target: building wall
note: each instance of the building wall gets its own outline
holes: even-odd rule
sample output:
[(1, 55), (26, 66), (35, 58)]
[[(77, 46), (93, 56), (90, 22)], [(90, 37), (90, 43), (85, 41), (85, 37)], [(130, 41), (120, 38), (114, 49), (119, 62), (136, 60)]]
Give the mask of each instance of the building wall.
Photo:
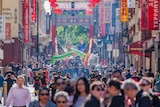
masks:
[(23, 13), (22, 4), (22, 0), (14, 0), (14, 2), (12, 2), (9, 0), (2, 0), (2, 14), (6, 16), (6, 23), (9, 23), (10, 25), (10, 29), (9, 27), (10, 31), (10, 35), (6, 34), (7, 36), (6, 35), (6, 40), (4, 40), (4, 43), (2, 49), (3, 47), (4, 53), (4, 59), (2, 63), (3, 66), (5, 66), (5, 64), (8, 64), (12, 62), (18, 63), (22, 63), (22, 62), (23, 54), (22, 56), (23, 50), (23, 40), (22, 40), (23, 38), (20, 39), (19, 37), (19, 33), (23, 34), (23, 32), (21, 32), (23, 28), (21, 25), (22, 25), (22, 21), (23, 17), (22, 19), (23, 14), (21, 13)]
[(22, 42), (20, 42), (17, 38), (13, 38), (11, 43), (4, 43), (3, 49), (4, 51), (4, 59), (6, 60), (3, 60), (3, 66), (5, 66), (5, 65), (10, 63), (13, 62), (18, 63), (22, 63), (22, 56), (23, 58), (22, 53), (23, 46)]

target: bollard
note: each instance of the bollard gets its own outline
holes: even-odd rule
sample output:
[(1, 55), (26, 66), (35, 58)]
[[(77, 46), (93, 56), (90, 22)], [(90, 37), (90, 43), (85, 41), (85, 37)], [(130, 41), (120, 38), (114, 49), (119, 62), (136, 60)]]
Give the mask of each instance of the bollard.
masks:
[(3, 81), (5, 82), (3, 83), (4, 85), (3, 84), (4, 89), (3, 91), (4, 95), (4, 106), (6, 104), (7, 94), (7, 81)]

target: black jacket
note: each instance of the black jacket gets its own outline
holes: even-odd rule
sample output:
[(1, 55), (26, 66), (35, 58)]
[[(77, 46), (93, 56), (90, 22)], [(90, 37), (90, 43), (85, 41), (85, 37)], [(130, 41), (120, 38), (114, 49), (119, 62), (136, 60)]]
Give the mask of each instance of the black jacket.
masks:
[(117, 96), (113, 96), (110, 104), (109, 107), (124, 107), (125, 103), (124, 105), (124, 97), (119, 95)]
[(100, 101), (95, 97), (91, 95), (88, 99), (87, 97), (86, 103), (85, 101), (84, 107), (100, 107)]
[(148, 93), (141, 91), (137, 93), (139, 94), (136, 95), (135, 107), (152, 107), (152, 103), (151, 100), (152, 100)]

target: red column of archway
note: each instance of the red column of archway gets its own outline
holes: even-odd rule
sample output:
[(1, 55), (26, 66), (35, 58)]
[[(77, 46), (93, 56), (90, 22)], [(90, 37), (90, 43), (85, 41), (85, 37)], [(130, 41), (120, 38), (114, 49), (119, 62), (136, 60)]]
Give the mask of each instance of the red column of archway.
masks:
[(90, 29), (89, 35), (89, 39), (92, 39), (92, 45), (91, 43), (92, 46), (91, 47), (93, 48), (93, 43), (94, 31), (94, 25), (90, 25), (89, 29)]
[(90, 32), (89, 35), (90, 39), (93, 38), (94, 34), (94, 25), (90, 25), (89, 30), (90, 28)]
[(55, 52), (56, 42), (55, 44), (56, 34), (56, 25), (52, 25), (52, 44), (54, 48), (53, 52)]

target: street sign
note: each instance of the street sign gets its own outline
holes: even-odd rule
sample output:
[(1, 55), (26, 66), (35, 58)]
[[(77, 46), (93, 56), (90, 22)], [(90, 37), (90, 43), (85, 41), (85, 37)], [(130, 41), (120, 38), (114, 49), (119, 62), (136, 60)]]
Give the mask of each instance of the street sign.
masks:
[(6, 31), (5, 29), (6, 29), (5, 23), (6, 24), (5, 16), (4, 15), (0, 15), (0, 40), (4, 40), (5, 39), (5, 35)]
[(112, 44), (107, 44), (107, 51), (110, 51), (108, 52), (112, 51)]
[(135, 8), (135, 0), (128, 0), (128, 8)]
[(119, 49), (113, 49), (113, 57), (117, 58), (118, 56), (119, 58)]

